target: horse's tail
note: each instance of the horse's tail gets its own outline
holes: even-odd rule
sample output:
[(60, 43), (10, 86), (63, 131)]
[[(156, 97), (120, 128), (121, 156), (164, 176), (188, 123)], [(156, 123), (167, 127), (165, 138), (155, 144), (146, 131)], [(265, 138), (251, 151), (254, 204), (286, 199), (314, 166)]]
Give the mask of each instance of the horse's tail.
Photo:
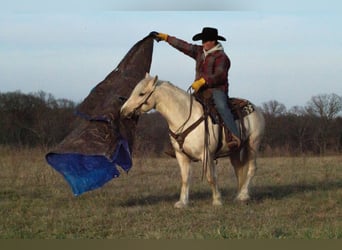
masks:
[(250, 129), (250, 132), (248, 136), (248, 150), (249, 154), (251, 154), (255, 155), (258, 153), (262, 139), (264, 135), (265, 129), (265, 120), (263, 115), (260, 109), (255, 106), (254, 107), (255, 109), (253, 113), (251, 113), (249, 122), (250, 126), (249, 131)]

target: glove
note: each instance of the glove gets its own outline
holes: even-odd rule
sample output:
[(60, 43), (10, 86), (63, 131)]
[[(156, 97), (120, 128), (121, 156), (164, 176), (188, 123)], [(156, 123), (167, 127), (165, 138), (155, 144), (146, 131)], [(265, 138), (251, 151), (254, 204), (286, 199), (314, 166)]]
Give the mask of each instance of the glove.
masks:
[(160, 40), (166, 41), (168, 37), (168, 35), (163, 33), (159, 33), (155, 31), (152, 31), (149, 35), (153, 37), (157, 42), (162, 41)]
[(191, 88), (192, 86), (192, 88), (196, 93), (204, 84), (205, 86), (205, 80), (202, 76), (201, 78), (192, 83)]

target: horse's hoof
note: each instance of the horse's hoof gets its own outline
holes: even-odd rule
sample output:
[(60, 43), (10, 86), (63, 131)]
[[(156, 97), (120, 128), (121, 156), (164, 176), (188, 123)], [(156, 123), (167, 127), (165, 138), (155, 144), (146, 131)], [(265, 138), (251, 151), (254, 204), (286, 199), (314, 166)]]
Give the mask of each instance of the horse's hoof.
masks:
[(223, 206), (223, 205), (222, 201), (218, 200), (214, 201), (213, 202), (213, 206), (218, 206), (216, 207), (222, 206)]
[(249, 205), (250, 198), (249, 200), (249, 198), (247, 199), (235, 199), (235, 202), (238, 204), (245, 205)]
[(175, 203), (174, 207), (177, 208), (181, 209), (182, 208), (186, 208), (187, 206), (187, 204), (183, 203), (185, 202), (179, 201)]
[(250, 197), (248, 193), (243, 192), (243, 193), (238, 194), (236, 198), (237, 201), (242, 202), (249, 201), (250, 199)]

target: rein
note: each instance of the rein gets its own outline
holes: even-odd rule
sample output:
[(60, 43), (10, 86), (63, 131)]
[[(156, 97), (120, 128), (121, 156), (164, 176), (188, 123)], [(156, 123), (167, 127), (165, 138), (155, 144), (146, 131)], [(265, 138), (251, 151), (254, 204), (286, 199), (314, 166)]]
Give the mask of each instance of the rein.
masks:
[(204, 146), (204, 157), (202, 167), (202, 181), (205, 173), (206, 175), (209, 156), (209, 144), (210, 140), (209, 136), (208, 119), (208, 114), (207, 110), (203, 110), (203, 115), (196, 121), (185, 130), (183, 132), (184, 127), (189, 120), (192, 114), (193, 98), (191, 94), (191, 87), (189, 87), (187, 91), (190, 95), (190, 109), (188, 118), (185, 121), (178, 129), (174, 132), (169, 129), (169, 134), (177, 141), (180, 148), (182, 152), (194, 161), (198, 160), (196, 159), (191, 156), (184, 150), (183, 146), (186, 136), (193, 130), (203, 121), (205, 122)]
[(183, 130), (183, 129), (185, 125), (189, 120), (192, 114), (193, 99), (191, 93), (191, 85), (187, 90), (188, 95), (189, 93), (190, 99), (190, 104), (189, 113), (188, 117), (182, 125), (177, 129), (175, 133), (176, 133), (181, 130)]

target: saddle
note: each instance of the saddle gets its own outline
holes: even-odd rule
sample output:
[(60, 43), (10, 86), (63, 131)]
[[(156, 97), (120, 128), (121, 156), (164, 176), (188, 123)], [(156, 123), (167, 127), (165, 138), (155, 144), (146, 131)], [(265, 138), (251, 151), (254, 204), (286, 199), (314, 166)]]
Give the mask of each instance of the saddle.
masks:
[[(248, 115), (255, 111), (253, 104), (247, 100), (239, 98), (228, 98), (228, 106), (233, 114), (234, 120), (239, 120), (240, 139), (242, 143), (246, 138), (246, 129), (244, 125), (243, 118)], [(206, 116), (210, 116), (213, 122), (214, 123), (220, 125), (224, 130), (227, 145), (233, 140), (232, 134), (228, 127), (224, 125), (223, 121), (216, 108), (211, 94), (205, 93), (207, 94), (200, 94), (194, 93), (193, 95), (197, 101), (201, 103), (203, 107), (204, 112)]]

